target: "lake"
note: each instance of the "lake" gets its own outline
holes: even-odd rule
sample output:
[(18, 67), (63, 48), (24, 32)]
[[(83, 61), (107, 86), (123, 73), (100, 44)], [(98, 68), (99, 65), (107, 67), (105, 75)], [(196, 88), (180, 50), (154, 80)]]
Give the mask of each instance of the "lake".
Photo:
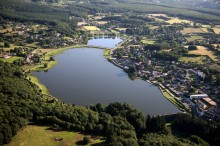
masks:
[[(64, 102), (82, 106), (99, 103), (107, 104), (112, 102), (116, 102), (127, 103), (131, 104), (146, 114), (155, 115), (166, 114), (170, 114), (179, 112), (178, 108), (168, 101), (157, 87), (139, 79), (131, 80), (125, 72), (121, 69), (111, 63), (107, 61), (103, 55), (103, 49), (85, 48), (79, 48), (75, 49), (70, 49), (61, 54), (54, 57), (59, 62), (53, 68), (46, 72), (42, 71), (33, 73), (33, 75), (39, 78), (40, 82), (44, 84), (48, 88), (50, 93), (54, 96), (60, 99)], [(113, 47), (121, 41), (118, 37), (114, 39), (93, 39), (88, 42), (89, 45), (94, 45), (106, 47)]]

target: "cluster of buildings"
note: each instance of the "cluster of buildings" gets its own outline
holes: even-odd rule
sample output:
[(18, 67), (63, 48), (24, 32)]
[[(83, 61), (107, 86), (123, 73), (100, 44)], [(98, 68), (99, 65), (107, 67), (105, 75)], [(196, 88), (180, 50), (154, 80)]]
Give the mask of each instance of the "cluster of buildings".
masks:
[(200, 117), (202, 117), (210, 119), (220, 119), (220, 110), (217, 106), (217, 103), (210, 98), (209, 98), (207, 94), (200, 94), (196, 95), (192, 95), (190, 96), (190, 100), (194, 103), (192, 107)]
[[(187, 110), (195, 109), (199, 116), (208, 118), (213, 119), (220, 119), (219, 114), (219, 109), (216, 101), (219, 102), (219, 96), (220, 86), (211, 82), (206, 80), (207, 74), (200, 70), (196, 64), (190, 64), (178, 61), (166, 61), (155, 58), (154, 59), (151, 55), (156, 52), (153, 50), (150, 51), (145, 49), (142, 45), (131, 45), (133, 43), (128, 43), (129, 45), (124, 45), (112, 52), (111, 56), (112, 62), (123, 69), (128, 71), (131, 67), (135, 69), (135, 76), (139, 76), (146, 80), (159, 86), (163, 89), (167, 90), (170, 94), (184, 105)], [(206, 96), (203, 98), (193, 98), (193, 94), (203, 94)], [(207, 95), (212, 95), (215, 99), (215, 102)], [(135, 40), (130, 40), (132, 42)], [(198, 97), (203, 97), (202, 95)]]

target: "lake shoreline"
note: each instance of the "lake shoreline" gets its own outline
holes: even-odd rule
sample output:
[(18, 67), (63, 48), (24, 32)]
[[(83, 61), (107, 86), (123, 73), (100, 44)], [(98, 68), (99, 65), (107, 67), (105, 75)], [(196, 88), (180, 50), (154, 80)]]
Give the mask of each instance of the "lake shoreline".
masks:
[[(91, 48), (100, 49), (102, 50), (102, 56), (112, 64), (112, 62), (111, 58), (108, 58), (110, 55), (109, 51), (110, 53), (111, 49), (109, 48), (103, 47), (101, 48), (97, 46), (81, 45), (73, 45), (75, 46), (70, 46), (61, 48), (51, 53), (46, 54), (46, 55), (53, 56), (60, 54), (61, 54), (65, 51), (71, 49), (78, 48), (87, 49)], [(40, 80), (30, 80), (31, 82), (36, 84), (42, 91), (43, 94), (47, 95), (51, 95), (50, 91), (49, 90), (46, 86), (48, 86), (48, 85), (41, 83)], [(47, 65), (49, 66), (48, 68), (36, 67), (33, 69), (32, 69), (30, 73), (34, 72), (45, 71), (50, 69), (57, 64), (57, 58), (54, 59), (56, 60), (51, 62), (55, 62), (51, 64), (53, 65)], [(171, 114), (175, 113), (179, 113), (179, 109), (178, 111), (174, 110), (173, 109), (173, 113), (171, 109), (170, 113), (168, 110), (167, 113), (159, 113), (155, 115)], [(30, 75), (34, 78), (39, 79), (41, 79), (35, 75), (31, 74), (28, 75)], [(54, 95), (54, 98), (62, 101), (64, 99), (58, 98), (56, 98)], [(129, 73), (127, 71), (123, 70), (128, 76), (129, 76)], [(164, 96), (168, 99), (159, 88), (160, 92), (162, 92), (163, 96), (164, 98)], [(140, 80), (145, 81), (143, 78), (138, 77)], [(174, 106), (178, 108), (176, 105), (171, 102)], [(83, 106), (85, 105), (76, 104), (79, 106)], [(166, 102), (165, 101), (164, 106), (166, 106)], [(140, 111), (144, 112), (145, 113), (144, 111), (140, 109)], [(105, 51), (107, 51), (107, 56), (105, 52)], [(145, 95), (147, 94), (143, 94), (141, 95)], [(131, 79), (128, 80), (133, 80), (129, 77)], [(137, 79), (137, 76), (136, 78), (133, 79)], [(156, 85), (155, 85), (155, 86), (159, 87)], [(66, 104), (68, 102), (67, 100)], [(168, 101), (169, 102), (170, 104), (170, 101)], [(120, 66), (119, 68), (121, 68)], [(150, 84), (152, 84), (151, 82)]]

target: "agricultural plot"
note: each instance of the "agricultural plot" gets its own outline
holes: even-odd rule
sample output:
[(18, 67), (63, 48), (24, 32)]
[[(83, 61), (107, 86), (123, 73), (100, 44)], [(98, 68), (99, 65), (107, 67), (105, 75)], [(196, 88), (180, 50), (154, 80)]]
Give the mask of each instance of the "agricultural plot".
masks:
[(77, 132), (59, 131), (55, 131), (49, 130), (49, 127), (43, 126), (33, 126), (29, 125), (22, 130), (21, 129), (15, 137), (14, 136), (11, 142), (4, 146), (69, 146), (84, 145), (83, 142), (83, 140), (84, 136), (88, 136), (91, 137), (91, 143), (87, 144), (89, 145), (93, 145), (97, 144), (101, 145), (103, 143), (104, 146), (104, 141), (100, 139), (103, 137), (100, 137), (89, 135), (82, 134)]
[(87, 22), (79, 22), (78, 21), (77, 26), (82, 26), (88, 24)]
[(144, 39), (146, 40), (141, 40), (142, 43), (147, 44), (154, 44), (155, 42), (156, 41), (152, 40)]
[(215, 34), (220, 34), (220, 27), (214, 27), (213, 30)]
[(202, 36), (194, 35), (196, 36), (185, 37), (185, 38), (188, 42), (193, 41), (199, 40), (203, 40), (203, 37)]
[(203, 29), (199, 28), (184, 28), (184, 30), (182, 30), (182, 33), (185, 34), (199, 34), (206, 33)]
[(96, 23), (98, 23), (100, 25), (104, 25), (108, 23), (107, 21), (96, 21)]
[(148, 16), (159, 17), (169, 17), (165, 14), (148, 14)]
[(190, 24), (194, 22), (188, 20), (176, 18), (177, 17), (173, 18), (175, 17), (171, 18), (170, 20), (166, 21), (166, 22), (170, 24), (179, 23), (190, 23)]
[(100, 29), (98, 27), (94, 26), (84, 26), (82, 27), (88, 31), (99, 31)]
[(4, 29), (0, 29), (0, 33), (12, 32), (12, 27)]
[(213, 61), (218, 61), (217, 57), (212, 51), (208, 50), (209, 49), (203, 46), (197, 46), (197, 50), (189, 51), (189, 54), (202, 55), (206, 55), (210, 57)]
[(115, 28), (116, 30), (121, 31), (126, 31), (128, 29), (126, 28)]
[(206, 63), (204, 62), (206, 58), (206, 56), (199, 56), (197, 57), (181, 57), (179, 60), (179, 61), (189, 63), (189, 62), (193, 62), (198, 64), (202, 64)]
[(150, 26), (149, 29), (151, 30), (155, 30), (159, 28), (159, 26)]

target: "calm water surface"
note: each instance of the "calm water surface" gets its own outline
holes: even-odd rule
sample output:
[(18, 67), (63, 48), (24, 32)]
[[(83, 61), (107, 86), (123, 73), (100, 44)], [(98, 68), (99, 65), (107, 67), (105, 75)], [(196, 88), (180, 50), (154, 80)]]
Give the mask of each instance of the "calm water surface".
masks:
[[(71, 49), (66, 51), (62, 54), (56, 56), (58, 64), (47, 72), (41, 71), (33, 74), (38, 77), (42, 83), (48, 87), (51, 94), (56, 97), (67, 103), (72, 103), (76, 105), (86, 106), (87, 105), (99, 103), (103, 103), (107, 104), (111, 102), (115, 102), (128, 103), (133, 105), (142, 111), (147, 114), (155, 115), (162, 114), (168, 114), (175, 113), (179, 111), (176, 107), (165, 98), (157, 87), (150, 84), (144, 81), (138, 79), (134, 80), (130, 80), (126, 73), (121, 69), (108, 62), (103, 56), (103, 50), (99, 49), (89, 48), (82, 48), (78, 49)], [(105, 39), (105, 43), (102, 44), (102, 46), (107, 47), (112, 47), (112, 41), (116, 41), (114, 45), (119, 42), (114, 39)], [(101, 44), (98, 39), (88, 42), (88, 44), (93, 42), (95, 46), (94, 41), (98, 43), (98, 47)], [(116, 38), (118, 39), (120, 43), (120, 39)]]

